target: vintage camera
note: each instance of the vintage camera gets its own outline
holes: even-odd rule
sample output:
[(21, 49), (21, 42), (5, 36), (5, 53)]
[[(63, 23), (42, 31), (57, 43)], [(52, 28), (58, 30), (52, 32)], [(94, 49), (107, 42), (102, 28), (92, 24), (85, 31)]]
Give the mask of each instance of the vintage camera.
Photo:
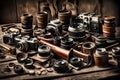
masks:
[(102, 20), (101, 16), (94, 13), (85, 12), (80, 14), (79, 15), (76, 19), (75, 21), (78, 21), (76, 22), (80, 24), (80, 25), (84, 26), (84, 29), (88, 32), (90, 32), (102, 34)]
[(47, 27), (47, 31), (51, 33), (54, 37), (58, 36), (62, 34), (62, 23), (59, 19), (55, 19), (55, 20), (50, 21), (50, 23), (48, 23)]
[(78, 25), (80, 24), (74, 23), (68, 27), (69, 35), (70, 39), (71, 38), (76, 42), (81, 41), (84, 37), (85, 39), (85, 34), (86, 34), (84, 29), (83, 26)]
[(19, 50), (24, 51), (37, 50), (38, 48), (38, 42), (37, 38), (26, 35), (25, 36), (17, 35), (19, 36), (15, 37), (15, 40), (16, 46)]
[(3, 43), (11, 45), (14, 44), (15, 40), (14, 39), (16, 36), (20, 34), (20, 30), (17, 28), (10, 28), (10, 29), (4, 32), (3, 37)]

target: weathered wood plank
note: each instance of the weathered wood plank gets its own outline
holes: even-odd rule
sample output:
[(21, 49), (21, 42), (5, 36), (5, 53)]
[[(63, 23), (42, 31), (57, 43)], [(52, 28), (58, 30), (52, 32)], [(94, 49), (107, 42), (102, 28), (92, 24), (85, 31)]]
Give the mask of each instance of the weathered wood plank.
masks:
[(8, 23), (17, 22), (17, 18), (16, 7), (16, 0), (0, 0), (0, 22), (1, 24)]
[(0, 0), (0, 23), (4, 23), (17, 22), (17, 21), (20, 22), (20, 16), (25, 13), (30, 13), (34, 15), (34, 19), (33, 22), (35, 25), (36, 21), (35, 16), (38, 11), (38, 1), (41, 3), (42, 2), (51, 1), (49, 2), (53, 1), (53, 4), (56, 5), (55, 8), (56, 11), (58, 11), (62, 9), (62, 6), (64, 2), (68, 2), (68, 1), (73, 3), (77, 5), (78, 11), (78, 13), (81, 13), (86, 11), (91, 12), (93, 11), (99, 14), (103, 15), (103, 17), (106, 16), (112, 15), (116, 16), (117, 19), (116, 20), (117, 25), (120, 25), (120, 14), (119, 16), (120, 12), (120, 8), (119, 5), (120, 1), (119, 0)]

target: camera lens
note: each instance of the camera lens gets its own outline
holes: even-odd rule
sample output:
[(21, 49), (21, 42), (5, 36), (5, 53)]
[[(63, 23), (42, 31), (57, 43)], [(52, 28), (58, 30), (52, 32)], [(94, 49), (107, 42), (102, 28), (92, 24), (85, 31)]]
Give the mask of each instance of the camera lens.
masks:
[(106, 41), (105, 37), (101, 36), (99, 36), (95, 39), (95, 43), (97, 47), (105, 46), (107, 42)]
[(71, 58), (70, 62), (73, 66), (77, 67), (81, 67), (83, 64), (83, 62), (81, 58), (77, 57), (72, 57), (74, 58)]
[(114, 54), (112, 54), (114, 59), (120, 60), (120, 47), (113, 47), (112, 49), (112, 53)]
[(35, 29), (34, 30), (34, 36), (38, 36), (44, 33), (46, 31), (43, 29), (37, 28)]
[(23, 73), (24, 71), (22, 66), (20, 65), (15, 65), (14, 68), (14, 72), (17, 73)]
[(34, 69), (33, 62), (33, 60), (31, 59), (26, 59), (24, 63), (24, 67), (28, 69)]
[(33, 29), (21, 29), (21, 35), (24, 35), (22, 36), (27, 35), (31, 35), (29, 36), (33, 35)]
[(44, 57), (46, 57), (50, 55), (51, 49), (49, 46), (43, 45), (41, 46), (39, 46), (38, 49), (39, 56)]
[(12, 44), (13, 40), (10, 36), (3, 36), (3, 42), (6, 44)]
[(16, 43), (13, 42), (15, 42), (15, 38), (18, 34), (19, 36), (20, 30), (17, 28), (9, 28), (5, 33), (4, 31), (3, 39), (3, 43), (11, 45)]
[(11, 62), (11, 63), (8, 64), (8, 67), (11, 69), (13, 69), (16, 64)]
[(61, 41), (62, 44), (64, 44), (68, 45), (73, 43), (73, 39), (71, 38), (63, 38)]
[(82, 41), (84, 37), (85, 38), (86, 37), (84, 28), (83, 27), (83, 26), (77, 23), (73, 23), (71, 26), (70, 25), (68, 29), (69, 33), (69, 37), (73, 39), (75, 41)]
[(48, 42), (53, 43), (54, 38), (53, 37), (51, 33), (48, 32), (46, 33), (41, 34), (38, 38), (44, 40)]
[(74, 46), (73, 39), (71, 38), (63, 38), (61, 41), (61, 48), (68, 49), (68, 50)]
[(65, 72), (69, 71), (69, 67), (67, 62), (64, 60), (58, 60), (60, 61), (56, 61), (54, 64), (54, 67), (53, 67), (56, 72), (61, 73), (65, 73)]
[(19, 63), (23, 63), (28, 57), (28, 54), (22, 53), (18, 53), (16, 56), (17, 59)]
[(32, 29), (32, 26), (33, 25), (29, 24), (24, 25), (23, 23), (22, 28), (25, 29)]
[(23, 51), (27, 51), (28, 49), (28, 44), (25, 40), (21, 40), (21, 41), (17, 43), (16, 47), (20, 50)]

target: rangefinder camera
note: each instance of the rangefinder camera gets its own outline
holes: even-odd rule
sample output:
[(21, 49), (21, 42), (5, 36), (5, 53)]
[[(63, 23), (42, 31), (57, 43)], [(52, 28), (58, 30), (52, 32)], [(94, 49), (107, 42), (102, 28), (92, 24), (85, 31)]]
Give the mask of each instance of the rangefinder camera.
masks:
[(29, 36), (30, 35), (26, 35), (24, 36), (19, 35), (15, 37), (15, 46), (20, 50), (25, 52), (26, 51), (32, 51), (30, 50), (36, 51), (38, 48), (38, 42), (37, 38)]
[(15, 41), (14, 40), (15, 37), (20, 34), (20, 30), (17, 28), (12, 28), (8, 29), (8, 30), (4, 32), (3, 37), (3, 43), (11, 45), (14, 44)]
[(94, 13), (85, 12), (80, 14), (76, 17), (77, 24), (78, 23), (83, 26), (85, 26), (83, 28), (88, 32), (90, 32), (102, 34), (102, 20), (101, 16)]

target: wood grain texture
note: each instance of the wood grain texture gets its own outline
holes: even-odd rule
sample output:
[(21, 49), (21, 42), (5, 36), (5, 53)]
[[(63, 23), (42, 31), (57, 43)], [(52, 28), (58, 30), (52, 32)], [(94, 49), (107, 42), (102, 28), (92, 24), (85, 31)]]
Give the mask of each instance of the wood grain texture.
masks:
[[(117, 25), (120, 25), (120, 10), (119, 3), (120, 5), (120, 0), (0, 0), (0, 23), (18, 22), (20, 22), (20, 16), (25, 13), (29, 13), (35, 16), (34, 17), (33, 23), (36, 24), (36, 17), (35, 17), (37, 12), (39, 11), (38, 6), (38, 1), (39, 3), (46, 2), (46, 1), (52, 3), (51, 7), (49, 8), (53, 9), (53, 7), (55, 10), (57, 12), (54, 12), (54, 9), (52, 15), (53, 16), (55, 17), (53, 18), (57, 18), (58, 17), (53, 15), (55, 14), (60, 10), (62, 9), (62, 6), (64, 2), (70, 2), (74, 4), (74, 5), (78, 7), (77, 8), (78, 14), (84, 12), (95, 12), (102, 15), (103, 17), (106, 16), (114, 15), (116, 17), (116, 21)], [(52, 6), (54, 5), (54, 7)]]
[(17, 22), (17, 18), (16, 9), (16, 0), (0, 0), (0, 24), (6, 23), (10, 23)]

